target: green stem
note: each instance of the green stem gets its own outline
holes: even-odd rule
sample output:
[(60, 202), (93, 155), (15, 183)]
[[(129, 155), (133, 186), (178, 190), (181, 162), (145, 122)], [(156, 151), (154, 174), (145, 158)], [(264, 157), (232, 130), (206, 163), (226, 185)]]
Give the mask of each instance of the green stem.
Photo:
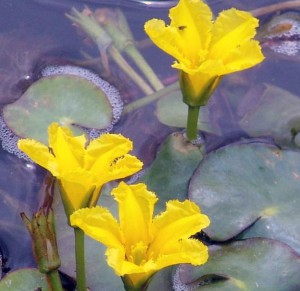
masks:
[(146, 77), (155, 90), (157, 91), (161, 90), (164, 86), (155, 73), (149, 65), (144, 58), (136, 48), (136, 47), (132, 45), (128, 45), (128, 46), (124, 48), (125, 51), (140, 69)]
[(287, 1), (270, 5), (258, 8), (250, 11), (255, 17), (257, 17), (270, 13), (275, 12), (279, 10), (290, 9), (300, 6), (300, 2), (299, 0), (296, 0), (292, 1)]
[(53, 270), (45, 274), (47, 281), (49, 289), (49, 290), (54, 291), (63, 291), (63, 290), (59, 274), (57, 270)]
[(85, 264), (84, 243), (84, 233), (81, 229), (77, 228), (74, 228), (75, 240), (75, 246), (76, 266), (76, 279), (77, 283), (76, 290), (79, 291), (86, 291), (86, 281)]
[(153, 93), (153, 91), (151, 87), (141, 78), (127, 62), (116, 48), (112, 45), (110, 45), (108, 49), (108, 51), (114, 60), (123, 71), (137, 84), (144, 93), (148, 95)]
[(191, 141), (196, 139), (197, 137), (198, 125), (198, 121), (200, 106), (189, 106), (188, 104), (188, 110), (187, 129), (187, 138)]
[(161, 90), (137, 100), (125, 106), (123, 112), (125, 114), (129, 113), (132, 111), (149, 104), (164, 96), (173, 92), (177, 90), (179, 90), (179, 86), (178, 82), (174, 82), (176, 83), (170, 85), (166, 87)]

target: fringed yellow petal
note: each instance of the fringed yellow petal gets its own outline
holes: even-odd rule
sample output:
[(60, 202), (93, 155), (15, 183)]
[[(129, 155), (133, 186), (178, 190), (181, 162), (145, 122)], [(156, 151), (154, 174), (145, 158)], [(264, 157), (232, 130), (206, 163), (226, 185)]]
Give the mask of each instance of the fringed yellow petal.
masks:
[(246, 69), (250, 68), (260, 63), (264, 59), (264, 55), (262, 53), (261, 48), (258, 41), (253, 40), (249, 40), (234, 51), (232, 53), (227, 59), (225, 64), (225, 74), (226, 74)]
[(123, 244), (122, 240), (119, 226), (116, 220), (109, 211), (105, 208), (98, 206), (91, 208), (86, 208), (80, 209), (74, 212), (70, 217), (70, 222), (72, 226), (81, 228), (87, 235), (96, 240), (100, 242), (109, 248), (123, 248)]
[(107, 260), (108, 265), (113, 268), (118, 276), (121, 276), (127, 273), (136, 272), (138, 268), (135, 264), (126, 260), (126, 255), (125, 250), (122, 246), (118, 248), (108, 248), (105, 253)]
[(153, 241), (149, 251), (155, 254), (163, 253), (165, 246), (182, 239), (188, 238), (192, 235), (200, 231), (206, 227), (210, 224), (209, 218), (205, 215), (201, 213), (199, 208), (194, 202), (187, 200), (183, 202), (175, 200), (168, 202), (166, 206), (166, 211), (159, 215), (154, 218), (153, 223)]
[(112, 194), (115, 198), (118, 203), (119, 207), (119, 214), (120, 226), (122, 230), (126, 244), (126, 252), (129, 253), (131, 252), (131, 246), (132, 246), (139, 242), (143, 242), (147, 246), (150, 240), (149, 231), (152, 220), (154, 205), (157, 200), (156, 196), (152, 192), (148, 191), (145, 184), (128, 185), (122, 182), (121, 182), (117, 188), (113, 189)]
[(185, 68), (197, 68), (202, 60), (204, 60), (207, 54), (211, 37), (212, 19), (212, 13), (208, 5), (201, 1), (189, 0), (181, 0), (177, 6), (171, 9), (169, 16), (171, 20), (170, 26), (166, 26), (165, 22), (157, 19), (153, 19), (146, 22), (144, 27), (146, 32), (154, 43), (160, 48), (172, 56), (177, 60), (176, 65), (180, 69), (185, 70)]
[(57, 176), (58, 174), (58, 166), (53, 155), (51, 153), (48, 147), (41, 143), (37, 141), (30, 139), (20, 139), (18, 142), (18, 148), (29, 156), (30, 159), (41, 166), (48, 170), (53, 174), (51, 175)]
[(153, 261), (149, 261), (142, 265), (138, 265), (130, 261), (128, 261), (125, 253), (124, 249), (120, 248), (116, 249), (111, 248), (106, 250), (107, 261), (108, 265), (113, 268), (118, 276), (125, 276), (127, 281), (129, 280), (131, 285), (136, 287), (140, 286), (150, 277), (157, 271), (155, 263)]
[[(185, 57), (190, 59), (192, 63), (191, 66), (198, 66), (199, 64), (206, 56), (210, 42), (211, 37), (212, 21), (212, 11), (208, 5), (201, 1), (189, 0), (183, 0), (179, 1), (178, 5), (171, 9), (169, 16), (171, 20), (170, 26), (176, 28), (180, 36), (180, 42), (178, 45), (180, 49)], [(177, 59), (180, 64), (183, 60)]]
[(193, 239), (181, 239), (181, 240), (169, 243), (164, 249), (156, 261), (156, 269), (158, 270), (169, 266), (178, 264), (187, 263), (194, 265), (201, 265), (207, 262), (208, 258), (208, 248), (204, 244), (197, 240)]
[(226, 63), (227, 58), (230, 57), (231, 53), (237, 48), (254, 37), (256, 33), (256, 28), (258, 25), (258, 20), (249, 13), (244, 11), (240, 11), (236, 9), (232, 8), (232, 9), (227, 10), (220, 13), (215, 22), (213, 27), (212, 34), (213, 35), (212, 40), (210, 51), (208, 57), (210, 59), (219, 59)]
[(129, 139), (125, 137), (120, 134), (104, 134), (99, 137), (91, 141), (89, 145), (87, 147), (87, 153), (92, 155), (92, 156), (96, 154), (104, 154), (108, 151), (110, 151), (114, 149), (114, 147), (119, 148), (122, 150), (117, 150), (119, 156), (128, 152), (133, 149), (132, 141)]
[(109, 180), (107, 181), (123, 178), (139, 171), (142, 169), (143, 164), (139, 159), (134, 156), (128, 154), (126, 155), (125, 155), (121, 158), (115, 160), (110, 166), (107, 170), (109, 175)]
[(262, 61), (264, 57), (261, 51), (261, 48), (258, 42), (254, 40), (249, 40), (249, 41), (241, 45), (231, 52), (231, 53), (224, 62), (219, 60), (208, 60), (203, 63), (200, 68), (201, 71), (208, 74), (212, 74), (217, 76), (221, 76), (253, 67)]
[(190, 67), (192, 65), (190, 60), (189, 55), (185, 55), (185, 46), (183, 46), (182, 38), (180, 32), (178, 28), (170, 26), (166, 26), (164, 20), (153, 19), (145, 22), (144, 28), (146, 32), (153, 42), (161, 49), (182, 63), (183, 63)]
[(128, 260), (125, 252), (123, 248), (108, 248), (106, 252), (107, 260), (108, 265), (112, 267), (119, 276), (122, 276), (126, 274), (133, 274), (140, 275), (135, 279), (139, 280), (144, 277), (148, 277), (148, 273), (152, 273), (155, 269), (155, 264), (152, 260), (147, 262), (143, 265), (138, 265)]
[(91, 141), (86, 150), (85, 163), (85, 168), (89, 169), (94, 172), (103, 172), (103, 165), (109, 165), (116, 159), (128, 153), (133, 148), (132, 141), (119, 134), (103, 134), (98, 138)]
[(48, 132), (49, 132), (49, 146), (53, 152), (58, 165), (59, 165), (59, 171), (62, 173), (70, 171), (75, 168), (75, 169), (79, 167), (83, 157), (84, 151), (84, 145), (81, 141), (85, 140), (83, 135), (80, 139), (74, 137), (69, 129), (60, 127), (56, 122), (50, 125)]

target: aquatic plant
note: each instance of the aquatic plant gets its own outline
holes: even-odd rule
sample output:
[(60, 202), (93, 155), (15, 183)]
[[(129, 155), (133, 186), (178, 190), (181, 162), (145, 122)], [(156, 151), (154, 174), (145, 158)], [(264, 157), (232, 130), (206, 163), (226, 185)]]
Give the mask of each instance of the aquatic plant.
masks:
[(78, 210), (71, 215), (70, 220), (72, 226), (81, 228), (89, 236), (107, 246), (106, 254), (108, 263), (123, 280), (125, 290), (146, 290), (149, 281), (155, 272), (165, 267), (181, 263), (189, 263), (195, 265), (204, 264), (208, 258), (208, 249), (203, 243), (196, 239), (189, 237), (198, 232), (209, 225), (209, 220), (207, 216), (201, 213), (197, 205), (188, 200), (181, 202), (177, 200), (168, 201), (164, 212), (152, 218), (155, 204), (158, 200), (154, 193), (148, 190), (145, 184), (128, 185), (121, 182), (117, 188), (113, 189), (111, 193), (118, 204), (119, 212), (119, 222), (115, 219), (109, 210), (100, 206)]
[(102, 186), (109, 181), (126, 177), (135, 173), (142, 168), (142, 162), (128, 153), (132, 148), (132, 142), (121, 135), (113, 134), (104, 134), (98, 138), (87, 143), (85, 135), (75, 136), (68, 128), (60, 126), (55, 122), (49, 126), (48, 134), (49, 138), (49, 146), (43, 144), (37, 141), (29, 139), (20, 139), (18, 143), (19, 148), (29, 156), (35, 162), (48, 170), (58, 179), (65, 208), (68, 216), (73, 212), (79, 208), (95, 206), (99, 197)]
[[(122, 290), (124, 285), (127, 290), (170, 291), (213, 289), (222, 290), (299, 290), (300, 254), (299, 194), (300, 169), (299, 136), (299, 98), (296, 93), (265, 82), (265, 71), (263, 65), (260, 71), (253, 71), (253, 83), (247, 74), (237, 74), (227, 78), (209, 106), (202, 106), (198, 125), (202, 131), (206, 131), (204, 145), (189, 142), (182, 132), (174, 132), (162, 141), (165, 133), (185, 126), (186, 115), (182, 114), (187, 107), (181, 100), (182, 96), (175, 74), (172, 78), (174, 84), (127, 105), (125, 111), (127, 115), (119, 126), (114, 128), (115, 132), (127, 132), (134, 138), (133, 130), (140, 143), (146, 146), (142, 149), (144, 161), (148, 164), (147, 158), (151, 156), (151, 163), (139, 177), (138, 184), (128, 185), (123, 182), (115, 189), (116, 180), (101, 188), (100, 205), (76, 210), (70, 215), (74, 228), (69, 227), (58, 191), (54, 195), (52, 205), (56, 215), (56, 228), (61, 260), (60, 272), (74, 278), (75, 274), (73, 244), (73, 229), (76, 237), (77, 285), (65, 289), (86, 291), (86, 285), (92, 290)], [(27, 182), (13, 183), (8, 177), (17, 173), (10, 163), (15, 160), (3, 159), (0, 155), (1, 185), (9, 188), (7, 194), (0, 191), (3, 207), (0, 215), (1, 233), (1, 247), (8, 242), (9, 253), (16, 253), (11, 239), (25, 238), (19, 221), (13, 226), (4, 213), (26, 209), (27, 204), (11, 197), (15, 186), (22, 189), (22, 200), (29, 192), (34, 198), (36, 193), (27, 179), (36, 166), (23, 160), (22, 172)], [(47, 289), (47, 271), (59, 268), (59, 262), (55, 260), (44, 268), (37, 261), (41, 274), (35, 269), (28, 269), (11, 272), (0, 280), (0, 290), (18, 290), (26, 286), (27, 290)], [(263, 37), (265, 54), (272, 45), (299, 42), (297, 30), (288, 30), (291, 23), (291, 13), (274, 16), (278, 26), (266, 19), (266, 29)], [(29, 219), (24, 219), (29, 231), (37, 230), (35, 241), (40, 243), (39, 228), (44, 226), (48, 213), (38, 212)], [(67, 148), (84, 160), (81, 149), (62, 146), (57, 142), (54, 152), (50, 146), (42, 155), (51, 155), (50, 164)], [(232, 141), (227, 132), (238, 128), (251, 139), (223, 146)], [(63, 118), (59, 120), (73, 131), (66, 139), (80, 138), (77, 130), (83, 128), (76, 122)], [(90, 109), (82, 108), (85, 113), (82, 119), (93, 114), (98, 118), (108, 116), (104, 106), (100, 111), (91, 105)], [(53, 255), (52, 232), (39, 250), (44, 256)], [(211, 32), (218, 21), (230, 21), (224, 16), (248, 15), (233, 9), (229, 15), (224, 12), (212, 21)], [(119, 27), (107, 27), (100, 18), (104, 15), (95, 10), (86, 15), (101, 24), (107, 32)], [(59, 67), (44, 69), (43, 74), (55, 71), (55, 75), (48, 75), (50, 80), (67, 67)], [(158, 99), (154, 114), (153, 105), (131, 114), (134, 109)], [(37, 113), (47, 124), (46, 115), (49, 107), (38, 107)], [(43, 94), (44, 101), (58, 103), (65, 95), (49, 99)], [(201, 213), (197, 204), (209, 218), (210, 223), (208, 227), (201, 226), (201, 216), (207, 226), (208, 218)], [(152, 163), (153, 143), (160, 144)], [(272, 74), (272, 80), (282, 73), (283, 64), (281, 56), (278, 75)], [(182, 13), (182, 3), (196, 4), (199, 0), (178, 2)], [(188, 26), (178, 25), (179, 33), (183, 34)], [(83, 152), (87, 151), (90, 143), (86, 137)], [(272, 144), (261, 136), (272, 137), (276, 144)], [(255, 26), (257, 21), (249, 17), (247, 23)], [(66, 105), (77, 103), (71, 95)], [(16, 111), (10, 115), (10, 120), (18, 119)], [(83, 252), (84, 231), (88, 235), (84, 238), (87, 252)], [(177, 59), (177, 66), (186, 65), (181, 59)], [(90, 192), (82, 196), (93, 198), (95, 193)], [(133, 41), (125, 35), (123, 44)], [(87, 262), (86, 283), (85, 278), (84, 258)], [(236, 28), (247, 31), (247, 24)], [(116, 158), (109, 165), (113, 166), (120, 159)], [(190, 222), (197, 217), (197, 222), (190, 227)], [(114, 45), (120, 52), (124, 52), (114, 41)], [(113, 148), (116, 142), (114, 138), (109, 145)], [(194, 16), (197, 10), (186, 10)], [(285, 60), (296, 60), (289, 54)], [(204, 103), (211, 97), (204, 94)], [(108, 125), (115, 124), (109, 116)], [(109, 8), (106, 12), (118, 16)], [(279, 36), (273, 32), (288, 32)], [(158, 126), (159, 122), (165, 124), (168, 128)], [(189, 76), (181, 67), (178, 71)], [(22, 241), (22, 247), (26, 249), (27, 243)], [(171, 121), (168, 111), (174, 113)], [(78, 167), (72, 161), (68, 166)], [(203, 63), (216, 61), (204, 59)], [(157, 115), (158, 120), (148, 118)], [(149, 134), (143, 141), (143, 133)], [(25, 118), (19, 117), (20, 124)], [(259, 14), (264, 8), (254, 12)], [(125, 103), (130, 101), (124, 96)], [(33, 129), (38, 125), (33, 122)], [(223, 76), (213, 76), (219, 79)]]
[[(85, 135), (75, 136), (68, 128), (59, 126), (57, 123), (52, 123), (49, 127), (48, 133), (49, 139), (49, 146), (43, 144), (35, 140), (27, 139), (22, 139), (18, 141), (18, 147), (30, 157), (34, 161), (51, 172), (53, 176), (58, 179), (61, 196), (65, 211), (68, 218), (76, 210), (85, 207), (90, 207), (95, 206), (98, 200), (102, 186), (109, 181), (126, 177), (140, 170), (142, 166), (142, 162), (128, 153), (132, 148), (132, 142), (121, 135), (111, 134), (104, 134), (98, 138), (87, 143)], [(78, 290), (85, 290), (86, 286), (85, 279), (84, 246), (84, 237), (82, 231), (74, 227), (76, 251), (76, 262)]]
[(108, 31), (98, 22), (97, 22), (94, 14), (87, 8), (80, 12), (74, 8), (73, 8), (70, 15), (67, 12), (66, 17), (74, 23), (92, 39), (97, 46), (99, 50), (102, 64), (107, 74), (110, 74), (109, 56), (113, 59), (124, 72), (124, 73), (128, 75), (145, 94), (150, 94), (154, 92), (150, 85), (138, 74), (126, 60), (116, 46), (114, 42), (115, 36), (112, 37)]
[(197, 124), (200, 106), (206, 105), (210, 96), (212, 95), (224, 75), (243, 70), (254, 66), (263, 61), (264, 57), (261, 51), (258, 41), (253, 40), (259, 21), (248, 12), (242, 11), (233, 8), (222, 12), (213, 21), (213, 15), (209, 6), (201, 0), (194, 1), (188, 0), (180, 0), (177, 6), (170, 9), (169, 16), (171, 20), (170, 25), (167, 26), (163, 20), (155, 19), (150, 20), (145, 23), (145, 31), (156, 45), (164, 51), (178, 60), (171, 66), (179, 70), (179, 80), (184, 102), (188, 105), (187, 137), (191, 140), (195, 139), (197, 135)]

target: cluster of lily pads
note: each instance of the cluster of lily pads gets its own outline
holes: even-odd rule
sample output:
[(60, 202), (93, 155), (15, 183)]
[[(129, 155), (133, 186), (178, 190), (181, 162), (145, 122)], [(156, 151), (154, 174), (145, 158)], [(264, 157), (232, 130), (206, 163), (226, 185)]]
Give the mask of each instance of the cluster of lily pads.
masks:
[[(300, 99), (292, 93), (270, 84), (260, 84), (250, 87), (244, 84), (242, 89), (232, 86), (230, 77), (225, 83), (223, 89), (227, 94), (227, 102), (237, 130), (244, 133), (244, 139), (208, 151), (205, 143), (199, 144), (191, 143), (183, 132), (174, 132), (162, 142), (153, 162), (137, 180), (144, 184), (159, 197), (155, 210), (156, 215), (163, 212), (167, 201), (174, 199), (183, 200), (188, 199), (196, 203), (211, 221), (210, 225), (194, 237), (208, 246), (209, 258), (206, 264), (199, 266), (184, 264), (168, 267), (157, 272), (150, 281), (146, 290), (300, 290), (300, 234), (299, 215), (300, 197), (299, 193), (300, 177), (299, 125)], [(55, 74), (45, 77), (33, 84), (19, 100), (5, 107), (3, 113), (3, 123), (15, 136), (34, 139), (47, 144), (47, 127), (54, 121), (73, 129), (75, 134), (88, 133), (92, 139), (117, 123), (114, 106), (122, 106), (118, 96), (113, 102), (109, 96), (113, 90), (105, 82), (100, 86), (81, 76)], [(87, 282), (91, 290), (121, 290), (124, 282), (107, 266), (104, 246), (86, 237), (86, 263), (91, 272), (87, 271)], [(185, 128), (187, 118), (186, 105), (182, 101), (182, 81), (181, 88), (176, 84), (166, 87), (147, 97), (145, 103), (157, 99), (155, 113), (159, 122), (170, 127)], [(60, 196), (56, 193), (53, 204), (56, 220), (56, 230), (62, 265), (60, 271), (74, 278), (73, 236)], [(26, 269), (9, 273), (0, 282), (0, 290), (17, 290), (25, 281), (29, 289), (41, 288), (48, 291), (44, 276), (35, 269)], [(176, 33), (185, 33), (191, 24), (185, 22), (187, 15), (194, 15), (189, 6), (192, 1), (181, 1), (179, 6), (173, 12), (170, 26), (164, 28), (159, 21), (159, 32), (153, 30), (150, 34), (151, 38), (162, 40), (156, 33), (162, 33), (165, 41), (173, 37), (178, 40)], [(201, 105), (197, 125), (207, 135), (226, 137), (227, 129), (215, 116), (217, 92), (212, 102), (205, 107)], [(118, 212), (110, 192), (118, 183), (112, 182), (102, 189), (99, 204), (109, 209), (114, 215)], [(267, 30), (280, 34), (280, 29), (286, 30), (285, 22), (290, 23), (288, 17), (270, 22), (261, 35), (261, 41), (268, 39)], [(178, 62), (174, 67), (189, 75), (193, 67), (186, 70), (188, 59), (182, 61), (181, 56), (174, 55)], [(141, 105), (128, 104), (124, 112), (128, 114)], [(204, 16), (209, 18), (207, 5), (200, 1), (193, 1), (202, 4)], [(246, 29), (243, 25), (237, 25), (242, 36)], [(213, 76), (219, 79), (224, 75), (224, 67), (222, 73)], [(215, 61), (215, 55), (211, 54), (209, 61)], [(228, 24), (222, 32), (233, 28)], [(241, 57), (240, 62), (248, 56), (235, 54)], [(230, 36), (227, 40), (235, 40), (237, 36)], [(201, 78), (207, 72), (200, 71)], [(13, 205), (13, 201), (8, 201), (6, 205)], [(230, 14), (238, 13), (231, 9)], [(175, 26), (179, 31), (173, 32)], [(29, 121), (24, 125), (24, 119)]]

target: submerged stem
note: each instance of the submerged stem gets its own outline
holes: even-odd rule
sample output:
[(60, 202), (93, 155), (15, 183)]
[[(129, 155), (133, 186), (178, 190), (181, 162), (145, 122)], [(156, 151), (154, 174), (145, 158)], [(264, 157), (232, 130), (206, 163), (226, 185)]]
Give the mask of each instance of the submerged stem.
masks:
[(123, 71), (137, 84), (144, 93), (148, 95), (153, 93), (153, 91), (151, 87), (143, 80), (127, 62), (116, 48), (113, 45), (109, 46), (108, 51), (111, 55), (114, 60)]
[(197, 137), (198, 125), (198, 121), (200, 106), (188, 106), (188, 110), (187, 129), (187, 138), (191, 141), (196, 139)]
[(76, 290), (79, 291), (86, 291), (86, 281), (85, 264), (84, 243), (84, 232), (79, 228), (74, 228), (75, 240), (75, 246), (76, 266), (76, 279), (77, 283)]
[(48, 286), (51, 291), (63, 291), (63, 290), (59, 274), (57, 270), (54, 270), (44, 274), (45, 275), (47, 280)]
[(157, 91), (161, 90), (164, 86), (152, 69), (141, 54), (136, 48), (135, 46), (131, 45), (128, 46), (124, 48), (124, 50), (128, 55), (135, 63), (143, 73), (155, 90)]
[(163, 89), (152, 94), (144, 97), (133, 102), (132, 102), (124, 107), (124, 109), (123, 113), (126, 114), (141, 107), (145, 106), (174, 91), (179, 90), (179, 86), (178, 82), (176, 82), (164, 88)]
[(299, 0), (296, 0), (292, 1), (288, 1), (274, 4), (270, 5), (255, 9), (250, 11), (253, 15), (257, 17), (280, 10), (284, 9), (288, 9), (300, 6), (300, 2)]

